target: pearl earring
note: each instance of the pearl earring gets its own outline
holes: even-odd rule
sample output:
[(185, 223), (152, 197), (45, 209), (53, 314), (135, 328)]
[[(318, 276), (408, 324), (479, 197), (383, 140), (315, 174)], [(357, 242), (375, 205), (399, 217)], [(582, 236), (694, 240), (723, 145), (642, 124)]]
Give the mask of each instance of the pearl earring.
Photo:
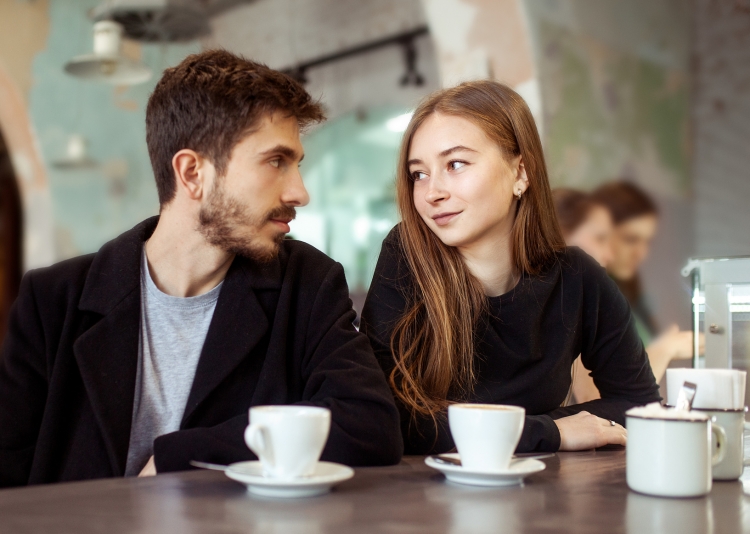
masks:
[(516, 196), (518, 200), (520, 200), (522, 195), (522, 191), (520, 190), (519, 189), (516, 193)]

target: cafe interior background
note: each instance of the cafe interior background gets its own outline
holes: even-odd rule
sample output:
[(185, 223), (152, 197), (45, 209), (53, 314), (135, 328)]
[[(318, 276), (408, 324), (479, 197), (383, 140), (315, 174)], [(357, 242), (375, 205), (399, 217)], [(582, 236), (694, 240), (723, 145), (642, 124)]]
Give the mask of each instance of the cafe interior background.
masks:
[[(112, 0), (0, 0), (0, 328), (4, 324), (23, 271), (96, 250), (104, 243), (159, 210), (145, 139), (144, 116), (147, 99), (162, 70), (201, 49), (221, 47), (296, 75), (325, 106), (330, 120), (306, 134), (303, 175), (312, 199), (292, 225), (292, 235), (319, 248), (343, 264), (356, 308), (362, 304), (384, 236), (399, 221), (394, 202), (394, 171), (399, 139), (417, 102), (431, 91), (470, 79), (491, 78), (512, 86), (527, 100), (542, 134), (552, 185), (589, 190), (611, 179), (631, 180), (650, 194), (660, 206), (660, 227), (651, 255), (641, 273), (646, 294), (659, 324), (691, 329), (691, 281), (679, 273), (689, 257), (750, 255), (750, 0)], [(77, 57), (92, 53), (94, 20), (111, 18), (124, 24), (122, 55), (138, 68), (152, 73), (142, 84), (108, 83), (72, 76), (63, 69)]]

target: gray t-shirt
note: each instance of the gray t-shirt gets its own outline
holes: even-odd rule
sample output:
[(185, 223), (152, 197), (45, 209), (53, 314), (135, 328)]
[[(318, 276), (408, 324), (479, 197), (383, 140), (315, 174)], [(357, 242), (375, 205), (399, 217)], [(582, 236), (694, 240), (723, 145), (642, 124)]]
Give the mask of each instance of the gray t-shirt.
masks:
[(179, 429), (200, 356), (223, 282), (208, 292), (198, 296), (185, 298), (170, 296), (160, 291), (152, 280), (149, 270), (144, 246), (141, 270), (141, 319), (137, 375), (129, 446), (125, 476), (137, 476), (153, 454), (153, 441), (159, 436)]

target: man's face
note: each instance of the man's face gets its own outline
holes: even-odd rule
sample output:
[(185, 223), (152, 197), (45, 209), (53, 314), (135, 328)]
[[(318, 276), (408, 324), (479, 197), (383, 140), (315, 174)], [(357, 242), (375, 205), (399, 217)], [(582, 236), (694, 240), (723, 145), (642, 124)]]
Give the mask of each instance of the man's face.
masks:
[(273, 113), (261, 118), (257, 128), (238, 143), (232, 151), (225, 176), (215, 176), (208, 188), (199, 216), (199, 229), (208, 242), (229, 252), (261, 261), (269, 261), (276, 256), (280, 244), (290, 229), (288, 223), (295, 218), (295, 207), (307, 205), (309, 196), (303, 184), (298, 165), (303, 157), (303, 148), (300, 141), (299, 127), (295, 117), (287, 117), (281, 113)]

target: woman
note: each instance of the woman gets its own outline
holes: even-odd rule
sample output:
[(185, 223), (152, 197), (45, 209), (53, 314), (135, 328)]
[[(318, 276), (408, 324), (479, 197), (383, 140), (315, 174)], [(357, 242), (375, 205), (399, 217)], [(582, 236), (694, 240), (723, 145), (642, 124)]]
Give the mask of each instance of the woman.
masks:
[[(611, 242), (612, 256), (606, 266), (608, 272), (630, 304), (639, 335), (647, 349), (653, 371), (657, 381), (661, 380), (670, 362), (674, 359), (690, 359), (693, 354), (693, 336), (691, 331), (681, 331), (675, 323), (657, 337), (658, 328), (644, 297), (638, 270), (647, 257), (658, 225), (658, 211), (654, 202), (638, 187), (630, 183), (621, 181), (608, 183), (601, 186), (592, 193), (592, 199), (599, 204), (606, 207), (611, 214), (614, 224)], [(700, 341), (702, 353), (704, 337), (700, 336)]]
[[(522, 98), (506, 86), (488, 81), (466, 83), (434, 94), (417, 108), (403, 138), (397, 177), (397, 201), (403, 222), (386, 238), (362, 315), (362, 330), (368, 334), (402, 412), (402, 429), (407, 455), (446, 452), (454, 447), (447, 424), (447, 405), (459, 401), (512, 404), (526, 407), (527, 415), (518, 451), (582, 450), (609, 444), (625, 444), (624, 410), (660, 399), (643, 347), (631, 322), (629, 307), (613, 282), (595, 262), (575, 249), (566, 249), (555, 219), (541, 144), (531, 114)], [(604, 398), (587, 404), (561, 408), (571, 384), (571, 364), (580, 353)]]

